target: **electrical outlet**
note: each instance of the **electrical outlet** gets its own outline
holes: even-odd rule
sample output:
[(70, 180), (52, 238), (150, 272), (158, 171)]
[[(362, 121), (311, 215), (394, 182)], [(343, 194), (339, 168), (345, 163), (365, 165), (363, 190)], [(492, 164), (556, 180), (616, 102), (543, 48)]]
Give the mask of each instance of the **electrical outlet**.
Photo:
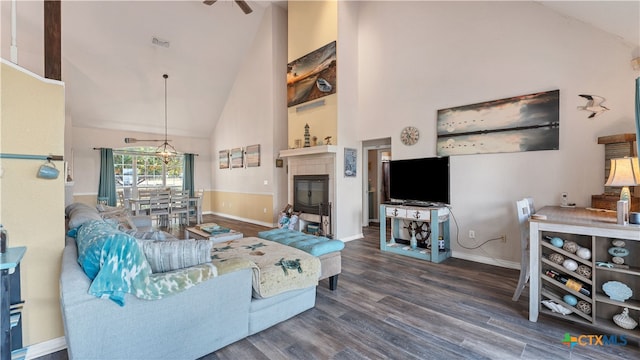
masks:
[(264, 212), (266, 215), (267, 211), (267, 208), (264, 208), (263, 210), (263, 214)]
[(471, 230), (469, 230), (469, 238), (474, 239), (475, 239), (476, 235), (475, 236), (475, 231)]

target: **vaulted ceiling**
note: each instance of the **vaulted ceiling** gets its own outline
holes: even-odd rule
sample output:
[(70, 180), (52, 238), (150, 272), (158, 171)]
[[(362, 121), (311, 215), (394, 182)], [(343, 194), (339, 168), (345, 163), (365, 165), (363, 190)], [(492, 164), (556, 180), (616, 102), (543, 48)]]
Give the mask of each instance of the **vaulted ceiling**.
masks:
[[(247, 15), (232, 1), (220, 0), (209, 7), (198, 0), (184, 1), (62, 1), (62, 79), (66, 84), (67, 113), (75, 126), (147, 132), (162, 134), (164, 130), (164, 73), (168, 74), (167, 106), (169, 134), (208, 138), (220, 116), (240, 66), (245, 61), (260, 61), (260, 59), (247, 59), (245, 55), (253, 42), (266, 8), (271, 5), (271, 1), (246, 1), (254, 11)], [(559, 1), (541, 1), (542, 5), (585, 22), (617, 36), (632, 48), (640, 46), (640, 1), (597, 1), (593, 2)], [(37, 1), (18, 1), (17, 14), (19, 63), (37, 73), (42, 73), (42, 61), (38, 62), (27, 52), (42, 40), (43, 3)], [(6, 45), (10, 40), (9, 30), (11, 1), (2, 0), (2, 42)], [(8, 46), (2, 45), (2, 58), (9, 59)], [(153, 38), (170, 43), (167, 47), (154, 44)], [(276, 1), (276, 5), (286, 7), (286, 2)]]

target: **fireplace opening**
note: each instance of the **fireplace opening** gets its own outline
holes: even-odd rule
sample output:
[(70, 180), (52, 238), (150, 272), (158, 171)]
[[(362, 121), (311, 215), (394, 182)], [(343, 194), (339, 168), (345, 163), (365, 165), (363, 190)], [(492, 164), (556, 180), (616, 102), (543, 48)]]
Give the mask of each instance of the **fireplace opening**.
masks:
[(312, 214), (324, 215), (328, 215), (329, 195), (329, 175), (294, 175), (293, 180), (293, 187), (294, 201), (293, 208), (294, 212), (300, 212)]

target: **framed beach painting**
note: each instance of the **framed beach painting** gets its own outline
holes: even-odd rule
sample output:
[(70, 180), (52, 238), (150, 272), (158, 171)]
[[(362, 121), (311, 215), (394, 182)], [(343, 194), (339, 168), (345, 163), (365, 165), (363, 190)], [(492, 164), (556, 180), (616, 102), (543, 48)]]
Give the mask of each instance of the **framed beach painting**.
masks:
[(241, 168), (244, 166), (243, 159), (243, 149), (241, 148), (234, 148), (230, 150), (230, 156), (231, 168)]
[(336, 93), (337, 82), (336, 40), (312, 52), (297, 59), (288, 64), (287, 71), (287, 103), (289, 107), (313, 100)]
[(437, 115), (437, 156), (443, 156), (486, 153), (497, 153), (548, 150), (559, 150), (559, 90), (553, 90), (480, 103), (438, 110)]
[(260, 165), (260, 145), (259, 144), (257, 145), (246, 146), (245, 151), (246, 161), (247, 167), (259, 167)]
[(229, 167), (229, 151), (227, 150), (223, 150), (219, 151), (219, 168), (222, 169), (228, 169)]

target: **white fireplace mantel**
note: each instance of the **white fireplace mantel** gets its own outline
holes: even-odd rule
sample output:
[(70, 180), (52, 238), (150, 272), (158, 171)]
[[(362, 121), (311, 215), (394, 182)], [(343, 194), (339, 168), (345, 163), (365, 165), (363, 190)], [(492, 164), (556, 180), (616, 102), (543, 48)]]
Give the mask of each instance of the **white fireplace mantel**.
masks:
[(297, 156), (312, 155), (330, 153), (337, 153), (337, 146), (333, 145), (322, 145), (318, 146), (306, 147), (294, 149), (281, 150), (279, 157), (290, 157)]

